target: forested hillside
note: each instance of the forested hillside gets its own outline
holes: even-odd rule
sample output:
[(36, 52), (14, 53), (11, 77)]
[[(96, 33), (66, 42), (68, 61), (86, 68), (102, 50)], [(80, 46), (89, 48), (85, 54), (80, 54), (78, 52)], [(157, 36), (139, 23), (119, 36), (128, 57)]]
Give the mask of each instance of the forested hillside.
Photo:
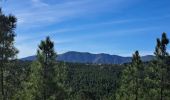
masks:
[[(57, 96), (55, 97), (49, 97), (52, 99), (56, 100), (57, 97), (60, 100), (101, 100), (105, 100), (109, 99), (112, 100), (115, 96), (116, 89), (119, 83), (118, 83), (121, 72), (124, 69), (125, 65), (97, 65), (73, 63), (56, 62), (55, 65), (55, 71), (57, 74), (55, 77), (56, 84), (50, 85), (53, 86), (49, 89), (54, 89), (54, 87), (59, 87), (55, 90), (58, 91), (50, 94), (55, 95)], [(41, 80), (39, 79), (40, 77), (38, 73), (39, 69), (38, 68), (40, 67), (37, 62), (19, 61), (10, 64), (12, 65), (14, 69), (11, 69), (10, 72), (6, 78), (8, 80), (8, 85), (6, 85), (6, 92), (7, 90), (6, 98), (14, 100), (33, 100), (36, 98), (39, 100), (43, 97), (43, 94), (41, 94), (43, 88), (40, 86)]]

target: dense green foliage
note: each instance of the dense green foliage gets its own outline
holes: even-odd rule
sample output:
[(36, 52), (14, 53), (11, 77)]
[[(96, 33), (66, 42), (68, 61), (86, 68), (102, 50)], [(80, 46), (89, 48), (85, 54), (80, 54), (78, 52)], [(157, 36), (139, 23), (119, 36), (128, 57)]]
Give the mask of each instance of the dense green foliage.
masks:
[(132, 64), (129, 65), (123, 72), (122, 79), (120, 83), (121, 83), (120, 89), (117, 90), (116, 97), (117, 100), (127, 100), (125, 99), (134, 100), (138, 100), (138, 98), (142, 98), (141, 97), (143, 90), (142, 88), (144, 79), (143, 78), (143, 74), (144, 76), (143, 72), (144, 72), (141, 59), (140, 58), (139, 53), (137, 50), (134, 55), (133, 53)]
[(72, 100), (106, 100), (110, 98), (114, 98), (114, 94), (117, 86), (117, 81), (119, 76), (121, 72), (124, 67), (123, 65), (101, 65), (83, 64), (77, 64), (70, 63), (68, 64), (69, 68), (68, 81), (69, 88), (70, 86), (72, 90), (71, 92), (71, 96)]
[(6, 99), (8, 94), (7, 91), (8, 91), (5, 85), (6, 81), (6, 77), (7, 77), (5, 74), (7, 70), (8, 73), (7, 67), (6, 67), (8, 62), (12, 60), (16, 57), (17, 52), (18, 52), (14, 46), (14, 40), (15, 34), (14, 30), (16, 26), (16, 19), (15, 17), (11, 15), (7, 16), (2, 13), (1, 8), (0, 11), (0, 66), (1, 64), (0, 69), (0, 80), (1, 78), (0, 87), (1, 91), (0, 95), (0, 99), (5, 100), (5, 97)]
[[(56, 63), (55, 58), (56, 58), (56, 54), (54, 50), (54, 45), (51, 41), (49, 37), (47, 37), (45, 41), (41, 41), (37, 53), (37, 61), (33, 62), (30, 67), (30, 69), (31, 73), (29, 74), (28, 78), (23, 84), (23, 89), (16, 99), (23, 100), (58, 100), (63, 100), (65, 99), (67, 94), (64, 89), (64, 88), (60, 86), (58, 80), (60, 78), (57, 78), (59, 73), (57, 69), (59, 68)], [(63, 72), (65, 71), (63, 70), (62, 70)]]
[[(48, 100), (64, 100), (63, 97), (67, 100), (103, 100), (107, 99), (113, 100), (110, 98), (114, 98), (114, 94), (118, 83), (118, 78), (121, 72), (124, 67), (124, 65), (103, 65), (83, 64), (73, 63), (55, 62), (55, 70), (54, 70), (56, 74), (54, 78), (55, 78), (56, 82), (58, 83), (50, 86), (54, 87), (58, 87), (54, 89), (57, 90), (58, 95), (56, 94), (59, 99), (55, 99), (52, 97)], [(8, 90), (8, 99), (13, 100), (41, 100), (43, 88), (41, 84), (43, 83), (43, 78), (40, 72), (41, 70), (41, 66), (39, 62), (34, 62), (20, 61), (15, 63), (11, 63), (13, 69), (11, 69), (11, 73), (9, 73), (8, 81), (9, 80), (8, 86), (10, 90), (9, 92)]]

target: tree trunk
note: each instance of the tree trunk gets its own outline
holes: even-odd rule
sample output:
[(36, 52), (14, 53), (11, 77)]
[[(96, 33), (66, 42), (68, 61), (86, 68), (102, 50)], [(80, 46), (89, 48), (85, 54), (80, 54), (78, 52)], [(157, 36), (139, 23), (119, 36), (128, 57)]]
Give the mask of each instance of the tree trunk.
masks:
[(45, 63), (44, 70), (44, 77), (43, 82), (44, 88), (43, 86), (44, 90), (44, 92), (43, 90), (44, 94), (43, 92), (44, 98), (43, 100), (46, 100), (46, 65)]
[(44, 80), (43, 78), (44, 82), (44, 100), (48, 99), (47, 98), (46, 95), (47, 97), (46, 91), (47, 93), (46, 87), (46, 83), (47, 79), (46, 81), (47, 76), (46, 78), (47, 66), (47, 55), (46, 53), (45, 60), (44, 73)]
[[(1, 62), (0, 60), (1, 64), (1, 70), (0, 68), (1, 72), (1, 90), (2, 100), (3, 100), (7, 99), (5, 98), (4, 87), (4, 61), (5, 63), (4, 59), (4, 55), (2, 54), (1, 57)], [(4, 50), (5, 44), (3, 40), (2, 45), (3, 49), (2, 47), (2, 53), (5, 53), (4, 52)]]
[(161, 74), (161, 96), (160, 100), (163, 100), (163, 96), (164, 86), (163, 81), (164, 83), (163, 78), (163, 71)]
[(138, 78), (136, 78), (136, 94), (135, 92), (136, 96), (135, 100), (138, 100)]
[(2, 100), (5, 100), (4, 93), (4, 80), (3, 69), (4, 65), (3, 67), (3, 61), (1, 64), (1, 90)]

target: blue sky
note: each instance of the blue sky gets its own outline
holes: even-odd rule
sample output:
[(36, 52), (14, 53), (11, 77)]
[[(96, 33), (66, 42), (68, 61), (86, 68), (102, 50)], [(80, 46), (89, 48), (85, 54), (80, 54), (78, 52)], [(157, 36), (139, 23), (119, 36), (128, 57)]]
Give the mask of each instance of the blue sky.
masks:
[(156, 38), (161, 36), (161, 32), (166, 32), (170, 38), (170, 0), (5, 0), (1, 3), (4, 13), (8, 14), (12, 13), (14, 15), (18, 18), (17, 28), (16, 31), (17, 35), (15, 44), (19, 51), (18, 57), (20, 58), (36, 54), (37, 47), (41, 40), (45, 39), (46, 36), (50, 36), (55, 43), (55, 50), (60, 54), (69, 51), (75, 51), (97, 53), (104, 53), (115, 54), (123, 56), (130, 56), (135, 50), (139, 50), (142, 55), (153, 54), (155, 46)]

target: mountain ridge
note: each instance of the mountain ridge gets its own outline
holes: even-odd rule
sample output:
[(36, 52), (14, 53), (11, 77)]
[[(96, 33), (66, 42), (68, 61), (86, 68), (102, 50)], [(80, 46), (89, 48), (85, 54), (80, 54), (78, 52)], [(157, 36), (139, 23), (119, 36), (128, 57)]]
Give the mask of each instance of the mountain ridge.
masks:
[[(80, 52), (74, 51), (70, 51), (62, 54), (58, 54), (57, 58), (55, 58), (59, 61), (69, 62), (76, 63), (86, 63), (101, 64), (121, 64), (131, 62), (131, 57), (125, 57), (117, 55), (113, 55), (104, 53), (95, 54), (87, 52)], [(149, 61), (155, 58), (153, 57), (155, 56), (149, 55), (145, 55), (147, 56), (143, 56), (141, 57), (142, 61)], [(36, 60), (36, 56), (27, 56), (29, 57), (22, 58), (19, 60), (28, 61), (32, 61)]]

